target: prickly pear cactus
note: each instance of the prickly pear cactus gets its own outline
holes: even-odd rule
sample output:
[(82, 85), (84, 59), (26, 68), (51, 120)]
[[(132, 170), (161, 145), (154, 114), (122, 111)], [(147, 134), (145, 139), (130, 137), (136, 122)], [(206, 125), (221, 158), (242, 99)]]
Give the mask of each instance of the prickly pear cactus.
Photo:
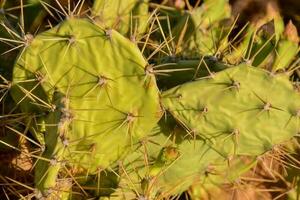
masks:
[(162, 102), (165, 107), (189, 132), (197, 137), (201, 137), (213, 148), (226, 158), (230, 158), (235, 155), (242, 155), (257, 156), (273, 149), (276, 145), (288, 140), (297, 134), (299, 130), (299, 118), (300, 98), (299, 93), (296, 92), (286, 76), (282, 74), (273, 74), (261, 69), (241, 64), (241, 65), (227, 69), (213, 75), (209, 78), (184, 84), (169, 90), (163, 93)]
[(121, 165), (119, 173), (121, 177), (119, 188), (112, 196), (116, 195), (116, 196), (120, 197), (125, 194), (124, 199), (133, 199), (137, 198), (154, 199), (158, 199), (167, 198), (173, 195), (177, 195), (183, 192), (191, 186), (195, 182), (199, 181), (207, 168), (212, 165), (217, 161), (223, 162), (224, 160), (222, 156), (207, 145), (206, 145), (204, 140), (197, 138), (193, 138), (192, 136), (169, 119), (165, 122), (162, 118), (160, 125), (153, 129), (152, 135), (142, 140), (141, 145), (135, 153), (127, 156)]
[(38, 159), (35, 176), (37, 187), (45, 193), (46, 189), (56, 188), (59, 177), (66, 176), (71, 177), (80, 172), (93, 173), (106, 168), (114, 161), (118, 159), (128, 151), (136, 140), (148, 134), (159, 119), (161, 114), (159, 100), (159, 96), (155, 80), (152, 75), (145, 71), (146, 62), (135, 45), (113, 30), (104, 30), (86, 19), (68, 19), (52, 29), (32, 38), (19, 57), (14, 67), (12, 93), (14, 99), (24, 112), (32, 113), (43, 122), (45, 129), (45, 150), (42, 157)]

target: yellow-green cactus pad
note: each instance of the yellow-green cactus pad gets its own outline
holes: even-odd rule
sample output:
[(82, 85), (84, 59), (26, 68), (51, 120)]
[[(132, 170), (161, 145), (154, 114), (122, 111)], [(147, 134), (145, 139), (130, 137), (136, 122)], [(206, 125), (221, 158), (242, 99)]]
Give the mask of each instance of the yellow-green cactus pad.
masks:
[(169, 197), (173, 195), (177, 195), (188, 189), (194, 182), (198, 182), (204, 174), (207, 168), (212, 165), (217, 161), (226, 161), (218, 152), (206, 145), (205, 141), (199, 138), (195, 138), (181, 128), (169, 121), (165, 122), (162, 119), (160, 123), (153, 131), (153, 135), (148, 137), (143, 141), (141, 146), (134, 154), (128, 155), (120, 168), (121, 181), (119, 188), (114, 195), (120, 196), (124, 194), (128, 195), (123, 199), (132, 199), (140, 197), (144, 197), (146, 199), (161, 199)]
[(46, 149), (43, 155), (44, 159), (40, 159), (36, 168), (36, 181), (41, 189), (53, 187), (59, 171), (69, 169), (73, 171), (81, 171), (78, 169), (86, 169), (90, 174), (107, 167), (122, 156), (136, 140), (148, 134), (158, 121), (161, 114), (159, 100), (159, 94), (154, 77), (145, 70), (147, 64), (139, 50), (134, 44), (115, 31), (111, 30), (104, 30), (86, 19), (68, 19), (52, 29), (33, 38), (23, 51), (14, 67), (12, 93), (15, 100), (21, 107), (23, 111), (32, 113), (43, 118), (45, 126), (45, 141)]
[(293, 88), (287, 77), (283, 75), (270, 73), (261, 69), (242, 64), (217, 73), (209, 78), (196, 81), (184, 84), (164, 92), (162, 98), (163, 104), (168, 111), (185, 127), (192, 133), (206, 140), (208, 145), (220, 152), (225, 157), (229, 158), (234, 155), (242, 155), (257, 156), (272, 149), (274, 145), (281, 143), (288, 140), (299, 132), (300, 102), (300, 95)]

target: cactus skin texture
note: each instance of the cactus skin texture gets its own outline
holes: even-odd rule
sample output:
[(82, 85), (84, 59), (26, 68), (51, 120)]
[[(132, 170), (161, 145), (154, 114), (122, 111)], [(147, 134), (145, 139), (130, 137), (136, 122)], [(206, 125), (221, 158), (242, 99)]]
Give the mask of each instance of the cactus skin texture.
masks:
[(298, 123), (299, 121), (300, 96), (293, 88), (287, 77), (281, 74), (272, 74), (261, 69), (241, 64), (241, 65), (224, 70), (216, 74), (210, 78), (184, 84), (169, 90), (163, 93), (162, 102), (166, 109), (185, 127), (191, 132), (207, 141), (207, 144), (221, 153), (225, 158), (229, 158), (235, 155), (258, 156), (270, 150), (276, 145), (288, 140), (297, 134), (299, 127)]
[(113, 30), (104, 30), (86, 19), (68, 19), (52, 29), (36, 36), (21, 54), (14, 68), (13, 77), (12, 95), (23, 112), (31, 113), (42, 119), (45, 126), (45, 150), (42, 156), (38, 161), (35, 172), (35, 176), (37, 188), (45, 193), (49, 188), (55, 188), (60, 172), (69, 175), (83, 170), (87, 173), (94, 173), (98, 170), (107, 168), (110, 164), (118, 159), (128, 151), (136, 140), (148, 134), (160, 118), (161, 112), (159, 101), (159, 95), (154, 77), (145, 72), (146, 62), (135, 45)]

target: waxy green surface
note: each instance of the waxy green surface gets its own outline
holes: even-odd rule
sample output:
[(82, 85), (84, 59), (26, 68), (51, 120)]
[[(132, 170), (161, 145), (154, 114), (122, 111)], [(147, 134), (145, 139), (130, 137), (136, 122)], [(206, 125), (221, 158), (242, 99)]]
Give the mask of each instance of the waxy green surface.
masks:
[(22, 110), (43, 118), (45, 129), (44, 134), (46, 149), (37, 165), (35, 178), (42, 189), (54, 187), (59, 170), (69, 171), (65, 169), (83, 169), (90, 173), (94, 173), (100, 169), (104, 169), (127, 152), (135, 141), (149, 133), (161, 116), (161, 110), (159, 102), (159, 95), (154, 76), (145, 72), (146, 62), (139, 50), (134, 44), (114, 30), (105, 30), (85, 19), (68, 19), (54, 28), (35, 37), (22, 52), (14, 68), (12, 94), (16, 102), (20, 105)]

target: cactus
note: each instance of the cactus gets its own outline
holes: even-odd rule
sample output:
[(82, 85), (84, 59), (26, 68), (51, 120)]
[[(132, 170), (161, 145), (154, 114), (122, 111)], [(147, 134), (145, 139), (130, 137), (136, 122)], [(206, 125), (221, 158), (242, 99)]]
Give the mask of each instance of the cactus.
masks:
[[(43, 191), (55, 187), (58, 176), (60, 170), (67, 171), (69, 166), (74, 171), (78, 171), (82, 168), (93, 174), (99, 169), (104, 169), (123, 155), (137, 139), (142, 137), (149, 132), (161, 116), (157, 87), (153, 75), (147, 74), (145, 69), (146, 63), (135, 46), (129, 41), (113, 30), (104, 30), (88, 20), (78, 19), (70, 19), (63, 22), (56, 27), (35, 37), (20, 56), (14, 68), (13, 79), (13, 84), (11, 92), (15, 100), (24, 112), (34, 113), (37, 118), (41, 117), (45, 125), (45, 141), (46, 149), (42, 157), (37, 163), (35, 176), (38, 189)], [(53, 58), (56, 52), (60, 52), (59, 57)], [(121, 99), (120, 95), (127, 94)], [(63, 166), (62, 161), (67, 161)], [(95, 162), (89, 162), (91, 158)]]
[(170, 119), (166, 121), (166, 122), (162, 119), (158, 126), (154, 128), (151, 135), (141, 141), (141, 145), (135, 153), (126, 157), (124, 161), (120, 165), (120, 173), (121, 179), (119, 185), (119, 189), (114, 193), (110, 195), (112, 200), (115, 195), (121, 198), (122, 195), (127, 194), (125, 199), (139, 198), (152, 199), (156, 199), (167, 198), (173, 195), (177, 195), (185, 191), (191, 185), (195, 182), (199, 181), (200, 177), (204, 174), (205, 170), (217, 160), (223, 160), (219, 153), (208, 147), (202, 139), (194, 139), (186, 132)]
[(145, 31), (148, 18), (148, 0), (134, 0), (124, 1), (118, 0), (113, 2), (106, 0), (95, 0), (93, 6), (92, 11), (92, 15), (97, 23), (106, 28), (112, 28), (117, 30), (123, 34), (131, 33), (131, 36), (135, 36), (141, 34)]
[(222, 155), (206, 144), (204, 140), (187, 132), (176, 124), (173, 119), (169, 118), (167, 121), (161, 120), (158, 127), (154, 128), (151, 136), (149, 136), (142, 141), (140, 146), (134, 154), (128, 155), (120, 165), (120, 172), (119, 173), (121, 177), (119, 187), (115, 193), (110, 194), (110, 199), (118, 199), (122, 197), (126, 199), (142, 198), (149, 199), (157, 199), (173, 197), (182, 193), (193, 185), (199, 184), (208, 189), (219, 186), (225, 183), (231, 183), (235, 181), (244, 173), (256, 164), (256, 160), (250, 157), (246, 163), (242, 156), (234, 159), (228, 164)]
[[(280, 195), (292, 199), (298, 199), (298, 174), (300, 163), (297, 158), (298, 149), (300, 106), (298, 58), (299, 40), (296, 28), (291, 21), (284, 26), (283, 18), (276, 12), (273, 17), (268, 15), (240, 29), (239, 18), (233, 19), (228, 0), (207, 0), (195, 2), (194, 8), (189, 1), (164, 1), (160, 4), (145, 0), (116, 1), (100, 0), (87, 1), (59, 0), (51, 1), (23, 0), (19, 1), (2, 1), (0, 13), (0, 47), (4, 54), (0, 59), (0, 154), (4, 161), (0, 163), (0, 180), (4, 182), (0, 199), (23, 198), (75, 200), (80, 199), (118, 200), (123, 199), (153, 200), (181, 198), (183, 194), (188, 192), (192, 200), (209, 198), (209, 194), (213, 192), (220, 197), (225, 187), (236, 192), (244, 186), (256, 186), (252, 181), (268, 182), (267, 178), (272, 178), (272, 184), (281, 186)], [(257, 171), (266, 175), (262, 181)], [(287, 148), (292, 146), (291, 141), (297, 144), (295, 149)], [(266, 184), (263, 188), (272, 191), (272, 187)]]
[[(202, 138), (215, 149), (221, 153), (225, 158), (229, 158), (235, 155), (241, 155), (258, 156), (273, 149), (275, 145), (288, 140), (296, 135), (298, 128), (298, 115), (299, 105), (298, 104), (299, 94), (295, 92), (287, 77), (281, 74), (274, 74), (242, 64), (241, 65), (224, 70), (206, 79), (180, 85), (163, 93), (162, 101), (167, 110), (189, 131), (193, 134)], [(285, 96), (290, 96), (288, 101)]]

